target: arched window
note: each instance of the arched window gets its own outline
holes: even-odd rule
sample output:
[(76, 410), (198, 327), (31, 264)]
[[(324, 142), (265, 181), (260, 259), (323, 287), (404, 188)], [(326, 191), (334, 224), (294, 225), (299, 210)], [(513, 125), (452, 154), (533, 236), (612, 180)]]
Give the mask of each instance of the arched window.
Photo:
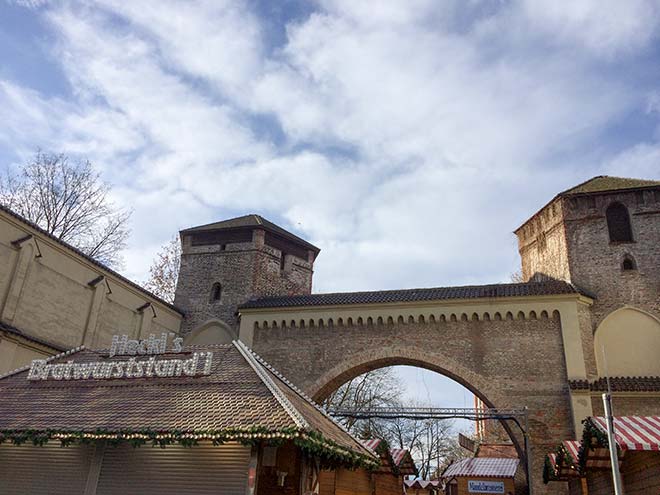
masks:
[(212, 287), (210, 299), (211, 303), (212, 302), (220, 301), (222, 292), (222, 288), (220, 283), (214, 283)]
[(626, 271), (631, 270), (636, 270), (636, 265), (635, 261), (633, 257), (629, 255), (626, 255), (623, 260), (622, 265), (622, 270)]
[(632, 232), (629, 214), (627, 209), (623, 204), (615, 202), (608, 207), (606, 211), (606, 215), (610, 241), (613, 242), (632, 242), (633, 240)]

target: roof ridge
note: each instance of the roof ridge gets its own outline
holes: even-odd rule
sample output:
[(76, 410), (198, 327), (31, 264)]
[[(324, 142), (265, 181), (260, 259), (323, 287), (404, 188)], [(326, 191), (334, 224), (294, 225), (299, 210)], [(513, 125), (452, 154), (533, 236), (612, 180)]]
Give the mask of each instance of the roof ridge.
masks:
[[(84, 345), (80, 346), (49, 357), (45, 359), (46, 362), (50, 362), (56, 359), (71, 355), (86, 349)], [(30, 369), (31, 364), (29, 364), (0, 375), (0, 379), (3, 379), (13, 375)]]
[(0, 211), (3, 211), (13, 217), (55, 242), (79, 255), (91, 263), (104, 270), (131, 286), (139, 290), (155, 300), (163, 304), (169, 308), (184, 316), (184, 311), (150, 291), (111, 268), (92, 257), (86, 254), (77, 248), (65, 241), (61, 240), (38, 225), (17, 213), (5, 205), (0, 203)]
[(267, 374), (263, 372), (258, 362), (255, 358), (251, 350), (240, 341), (234, 340), (232, 343), (266, 386), (297, 426), (304, 429), (310, 429), (310, 426), (302, 415), (288, 399)]
[(264, 299), (288, 297), (301, 297), (321, 295), (355, 294), (372, 293), (397, 292), (410, 292), (420, 290), (453, 289), (459, 289), (476, 288), (526, 286), (535, 284), (539, 285), (553, 283), (567, 284), (573, 288), (576, 288), (573, 284), (564, 280), (556, 279), (549, 279), (545, 280), (530, 280), (526, 282), (498, 282), (486, 284), (475, 284), (442, 286), (424, 287), (417, 287), (397, 289), (383, 289), (369, 290), (349, 291), (327, 292), (317, 292), (309, 294), (297, 295), (281, 295), (258, 297), (253, 299)]
[(233, 341), (236, 342), (245, 349), (245, 351), (251, 354), (253, 358), (272, 373), (302, 398), (312, 405), (316, 410), (350, 436), (357, 443), (368, 451), (375, 455), (379, 455), (375, 451), (363, 445), (361, 441), (356, 438), (340, 423), (331, 416), (312, 399), (295, 385), (274, 368), (255, 352), (240, 341)]

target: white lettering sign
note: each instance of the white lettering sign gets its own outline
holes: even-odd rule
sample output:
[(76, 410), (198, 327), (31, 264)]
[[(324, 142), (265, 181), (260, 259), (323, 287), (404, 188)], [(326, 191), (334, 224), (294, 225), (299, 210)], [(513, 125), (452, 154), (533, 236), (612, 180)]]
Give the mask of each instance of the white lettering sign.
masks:
[(206, 375), (211, 373), (213, 355), (211, 351), (201, 353), (193, 353), (189, 359), (170, 359), (156, 360), (155, 356), (148, 359), (138, 360), (132, 357), (126, 361), (112, 361), (76, 363), (69, 361), (65, 363), (47, 364), (47, 360), (33, 360), (27, 376), (28, 380), (76, 380), (99, 379), (120, 379), (161, 377), (172, 377)]
[(504, 487), (504, 482), (494, 481), (468, 480), (468, 492), (473, 493), (501, 494), (505, 494)]
[[(65, 363), (48, 364), (46, 360), (33, 360), (27, 376), (28, 380), (77, 380), (100, 379), (126, 379), (137, 378), (194, 376), (210, 374), (213, 360), (213, 352), (195, 352), (189, 359), (165, 359), (157, 360), (155, 356), (141, 360), (133, 357), (123, 361), (111, 360), (105, 361), (76, 363), (70, 360)], [(162, 333), (160, 339), (152, 334), (145, 340), (130, 340), (127, 335), (113, 335), (109, 356), (124, 355), (157, 355), (169, 352), (177, 353), (182, 351), (182, 339), (178, 337), (172, 340), (172, 347), (168, 352), (167, 347), (168, 334)]]
[[(147, 339), (141, 340), (129, 339), (128, 335), (113, 335), (109, 354), (109, 358), (118, 355), (149, 355), (162, 354), (167, 352), (167, 347), (168, 333), (162, 333), (159, 339), (154, 334), (150, 334)], [(181, 352), (183, 339), (179, 337), (172, 339), (172, 348), (169, 352)]]

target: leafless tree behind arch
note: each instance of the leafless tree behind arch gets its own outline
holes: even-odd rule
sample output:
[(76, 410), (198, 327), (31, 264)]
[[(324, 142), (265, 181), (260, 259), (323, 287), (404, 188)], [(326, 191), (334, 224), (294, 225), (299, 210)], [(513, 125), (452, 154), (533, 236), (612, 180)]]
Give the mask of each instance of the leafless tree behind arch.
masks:
[(132, 211), (115, 206), (109, 199), (110, 185), (104, 182), (88, 160), (73, 162), (64, 154), (55, 154), (38, 151), (32, 160), (22, 166), (17, 173), (8, 173), (0, 179), (0, 202), (62, 241), (66, 242), (96, 260), (114, 268), (120, 267), (122, 263), (122, 251), (130, 234), (128, 224)]

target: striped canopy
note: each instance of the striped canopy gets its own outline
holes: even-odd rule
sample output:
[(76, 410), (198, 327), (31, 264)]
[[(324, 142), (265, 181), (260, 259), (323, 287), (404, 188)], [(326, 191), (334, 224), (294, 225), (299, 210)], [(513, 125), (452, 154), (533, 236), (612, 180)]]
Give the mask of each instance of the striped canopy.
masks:
[[(660, 416), (623, 416), (614, 418), (615, 441), (621, 450), (640, 451), (660, 451)], [(592, 417), (593, 425), (600, 429), (603, 433), (607, 433), (607, 423), (605, 417)]]

